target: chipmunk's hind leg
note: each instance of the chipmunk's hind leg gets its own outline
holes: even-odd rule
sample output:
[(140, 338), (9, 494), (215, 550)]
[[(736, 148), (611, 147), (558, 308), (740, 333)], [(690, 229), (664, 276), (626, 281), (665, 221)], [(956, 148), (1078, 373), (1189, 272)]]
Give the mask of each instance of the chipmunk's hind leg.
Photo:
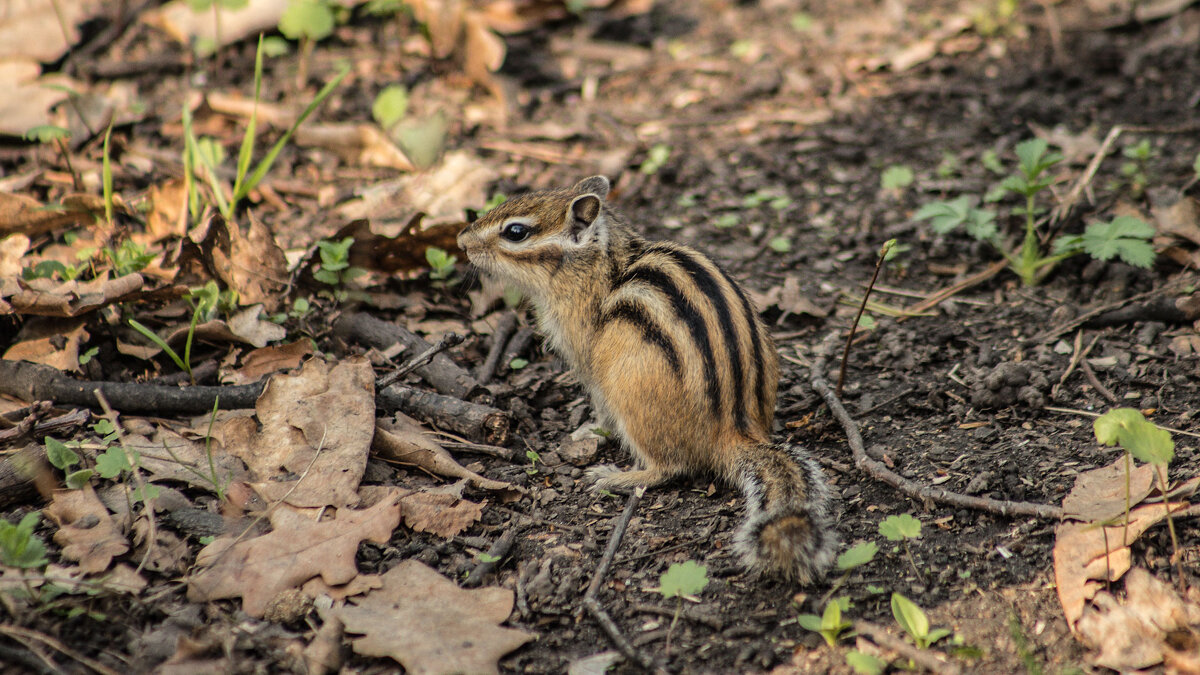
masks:
[(672, 478), (673, 474), (666, 471), (661, 467), (653, 465), (640, 469), (624, 471), (613, 465), (600, 465), (590, 469), (585, 473), (588, 479), (594, 481), (591, 490), (596, 491), (606, 490), (624, 493), (629, 493), (639, 486), (654, 487), (666, 482)]

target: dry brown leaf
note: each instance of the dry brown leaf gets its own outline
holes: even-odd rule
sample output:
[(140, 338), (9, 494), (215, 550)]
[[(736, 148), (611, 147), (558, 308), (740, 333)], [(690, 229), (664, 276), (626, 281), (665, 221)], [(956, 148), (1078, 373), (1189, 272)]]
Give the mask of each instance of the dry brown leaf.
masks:
[(129, 551), (129, 544), (89, 483), (79, 489), (55, 492), (51, 503), (43, 513), (60, 528), (54, 535), (54, 541), (62, 547), (62, 556), (66, 559), (79, 562), (80, 569), (87, 575), (106, 571), (114, 557)]
[[(394, 238), (373, 232), (369, 220), (355, 220), (340, 229), (331, 239), (355, 238), (349, 253), (350, 264), (361, 268), (390, 274), (411, 273), (428, 269), (429, 265), (425, 257), (427, 247), (437, 247), (452, 253), (458, 251), (456, 239), (465, 223), (450, 223), (420, 228), (420, 216), (410, 221), (409, 226)], [(310, 265), (314, 270), (319, 261), (314, 259)]]
[(249, 353), (242, 360), (242, 367), (230, 373), (223, 379), (224, 383), (238, 385), (256, 382), (266, 375), (277, 372), (298, 368), (305, 357), (312, 353), (311, 341), (305, 340), (298, 340), (291, 343), (260, 348)]
[(301, 589), (307, 596), (314, 599), (321, 596), (327, 596), (335, 601), (341, 601), (349, 597), (363, 594), (375, 589), (382, 587), (383, 583), (380, 576), (376, 574), (360, 574), (347, 583), (335, 586), (327, 583), (319, 576), (313, 578), (304, 583)]
[[(18, 232), (31, 236), (66, 227), (78, 227), (87, 228), (93, 226), (95, 215), (103, 216), (105, 208), (103, 199), (99, 195), (83, 194), (71, 194), (64, 196), (52, 209), (32, 198), (21, 195), (5, 193), (0, 193), (0, 236)], [(124, 203), (114, 194), (114, 207), (126, 212)]]
[(416, 491), (402, 498), (402, 516), (405, 524), (418, 532), (428, 532), (447, 539), (451, 538), (460, 533), (480, 518), (487, 502), (476, 503), (447, 494), (439, 494)]
[(1129, 481), (1127, 490), (1126, 456), (1122, 454), (1110, 465), (1079, 474), (1071, 491), (1063, 500), (1062, 507), (1067, 517), (1090, 522), (1106, 521), (1123, 514), (1127, 503), (1133, 506), (1138, 505), (1150, 493), (1154, 476), (1154, 467), (1148, 464), (1134, 466), (1128, 474)]
[(103, 0), (7, 0), (0, 14), (0, 61), (15, 57), (44, 62), (55, 62), (80, 39), (77, 26), (96, 16), (104, 5)]
[[(18, 57), (12, 59), (0, 58), (0, 89), (5, 95), (0, 98), (0, 136), (21, 137), (33, 127), (56, 122), (52, 109), (67, 99), (70, 91), (86, 91), (86, 85), (59, 74), (41, 75), (41, 63), (35, 59)], [(7, 227), (3, 215), (4, 208), (0, 204), (0, 234), (11, 232)], [(0, 24), (0, 51), (9, 44), (4, 36), (4, 27)], [(52, 29), (61, 36), (61, 32), (52, 21), (44, 27)]]
[(519, 487), (506, 482), (489, 479), (473, 472), (459, 465), (446, 450), (426, 436), (422, 428), (412, 419), (398, 413), (394, 421), (377, 420), (375, 435), (372, 444), (372, 452), (383, 459), (420, 467), (438, 475), (466, 479), (481, 489), (505, 491), (524, 491)]
[(534, 635), (518, 630), (499, 627), (510, 615), (513, 604), (513, 592), (499, 587), (464, 590), (434, 570), (415, 560), (405, 560), (383, 575), (384, 586), (351, 605), (332, 610), (344, 623), (347, 632), (365, 635), (352, 641), (352, 647), (358, 653), (367, 656), (389, 656), (402, 664), (408, 673), (498, 673), (498, 659), (532, 639)]
[(224, 9), (220, 3), (214, 3), (219, 13), (219, 28), (212, 9), (199, 12), (193, 10), (186, 0), (175, 0), (160, 7), (143, 13), (140, 20), (162, 31), (181, 44), (190, 45), (195, 40), (202, 40), (219, 47), (235, 43), (248, 36), (276, 29), (280, 19), (289, 4), (289, 0), (249, 0), (245, 6), (232, 9)]
[(476, 155), (463, 150), (454, 150), (445, 153), (440, 163), (432, 169), (386, 181), (360, 189), (358, 199), (339, 205), (336, 210), (339, 215), (348, 220), (371, 218), (377, 221), (390, 220), (409, 222), (416, 214), (426, 214), (423, 223), (425, 228), (443, 224), (453, 224), (461, 229), (466, 209), (481, 207), (487, 197), (486, 190), (500, 175), (492, 165)]
[[(1092, 659), (1093, 663), (1122, 672), (1145, 668), (1161, 663), (1170, 652), (1177, 651), (1171, 644), (1190, 643), (1195, 646), (1200, 635), (1200, 604), (1183, 600), (1171, 586), (1157, 579), (1144, 569), (1136, 568), (1126, 577), (1126, 596), (1123, 603), (1107, 592), (1097, 593), (1093, 607), (1089, 607), (1078, 621), (1077, 630), (1084, 642), (1099, 652)], [(1178, 632), (1168, 640), (1167, 635)]]
[(288, 333), (284, 327), (262, 318), (263, 306), (259, 304), (245, 308), (225, 320), (217, 319), (196, 325), (193, 330), (190, 325), (180, 325), (166, 337), (166, 341), (178, 350), (185, 342), (190, 331), (194, 340), (202, 339), (214, 342), (241, 342), (260, 348), (265, 347), (268, 343), (284, 339)]
[(344, 635), (344, 626), (340, 619), (325, 612), (322, 616), (324, 622), (311, 642), (303, 649), (303, 657), (307, 675), (323, 675), (327, 673), (336, 672), (340, 669), (343, 662), (342, 653), (342, 642)]
[(829, 311), (820, 307), (806, 297), (801, 291), (798, 277), (790, 275), (785, 278), (783, 285), (774, 286), (764, 293), (759, 293), (752, 290), (748, 292), (757, 307), (762, 311), (773, 306), (788, 314), (805, 314), (819, 318), (828, 316)]
[(133, 273), (116, 279), (99, 278), (89, 282), (69, 281), (57, 281), (45, 278), (28, 280), (25, 284), (26, 288), (7, 299), (16, 314), (64, 317), (78, 316), (109, 304), (123, 302), (142, 292), (144, 281), (140, 274)]
[[(124, 443), (126, 447), (139, 453), (142, 468), (149, 472), (152, 480), (158, 482), (165, 481), (180, 482), (212, 492), (215, 491), (214, 479), (224, 486), (249, 478), (245, 466), (241, 460), (232, 456), (215, 440), (210, 444), (185, 438), (168, 427), (159, 426), (152, 437), (126, 431)], [(215, 479), (210, 475), (215, 471)]]
[(150, 210), (146, 214), (147, 229), (156, 242), (170, 237), (180, 237), (185, 236), (188, 224), (187, 213), (187, 198), (186, 182), (182, 179), (173, 179), (161, 184), (151, 186), (146, 195)]
[(465, 43), (463, 48), (464, 70), (470, 80), (485, 88), (503, 102), (503, 91), (492, 76), (503, 64), (506, 54), (505, 42), (488, 26), (485, 16), (475, 11), (467, 11), (464, 16)]
[(286, 502), (296, 506), (345, 506), (357, 503), (357, 488), (365, 468), (374, 431), (374, 376), (370, 363), (363, 357), (353, 357), (334, 365), (317, 358), (308, 360), (298, 372), (272, 376), (256, 404), (256, 420), (249, 418), (234, 418), (213, 431), (228, 452), (246, 462), (260, 483), (255, 487), (267, 501), (277, 501), (287, 495)]
[(79, 357), (79, 346), (88, 340), (89, 335), (85, 329), (85, 321), (81, 319), (58, 319), (46, 317), (36, 317), (26, 322), (17, 337), (18, 342), (5, 351), (3, 358), (9, 360), (23, 360), (48, 365), (64, 372), (80, 370)]
[(358, 575), (355, 558), (360, 541), (367, 540), (382, 544), (387, 542), (400, 521), (399, 491), (393, 497), (360, 512), (338, 508), (335, 519), (318, 522), (302, 520), (287, 509), (275, 509), (270, 517), (274, 530), (268, 534), (239, 542), (235, 536), (220, 537), (200, 551), (196, 561), (197, 571), (188, 581), (188, 599), (196, 602), (235, 597), (242, 597), (244, 611), (254, 617), (261, 617), (271, 600), (282, 591), (298, 587), (306, 581), (318, 575), (328, 584), (335, 586), (348, 583)]
[[(1159, 504), (1140, 506), (1129, 513), (1128, 538), (1123, 544), (1125, 526), (1103, 527), (1092, 524), (1064, 522), (1056, 527), (1056, 539), (1053, 551), (1055, 576), (1058, 595), (1069, 626), (1074, 630), (1075, 624), (1082, 614), (1086, 600), (1094, 594), (1095, 588), (1089, 588), (1087, 582), (1093, 578), (1103, 578), (1106, 569), (1111, 570), (1110, 580), (1114, 580), (1124, 573), (1129, 559), (1127, 553), (1118, 557), (1115, 553), (1126, 548), (1150, 527), (1165, 518), (1166, 506)], [(1186, 507), (1187, 503), (1171, 503), (1171, 510), (1176, 511)]]
[[(31, 243), (29, 237), (23, 234), (14, 234), (0, 240), (0, 277), (1, 283), (15, 282), (16, 277), (20, 276), (25, 265), (23, 259)], [(0, 295), (6, 296), (17, 291), (18, 287), (14, 286), (10, 291), (6, 292), (0, 287)]]
[(247, 233), (217, 215), (210, 218), (208, 222), (192, 231), (184, 244), (178, 263), (181, 281), (204, 283), (213, 276), (238, 293), (238, 302), (244, 305), (264, 304), (268, 312), (275, 312), (282, 301), (282, 290), (286, 287), (289, 276), (286, 258), (269, 228), (249, 212)]

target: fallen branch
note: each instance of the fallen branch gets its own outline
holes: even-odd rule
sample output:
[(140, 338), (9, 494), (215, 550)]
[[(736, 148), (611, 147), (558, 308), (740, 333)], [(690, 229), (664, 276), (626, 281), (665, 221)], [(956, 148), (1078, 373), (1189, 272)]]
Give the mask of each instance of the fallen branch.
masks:
[[(341, 316), (333, 325), (333, 334), (344, 340), (356, 342), (383, 351), (398, 343), (403, 345), (413, 353), (423, 353), (432, 347), (426, 340), (402, 327), (363, 313), (352, 313)], [(436, 354), (428, 364), (418, 367), (415, 371), (440, 393), (460, 399), (467, 400), (486, 392), (470, 374), (456, 364), (444, 354)]]
[(0, 457), (0, 509), (6, 509), (13, 505), (28, 502), (40, 495), (44, 499), (49, 499), (55, 489), (59, 487), (59, 482), (47, 461), (45, 447), (39, 444), (29, 444), (17, 452)]
[(900, 476), (866, 454), (862, 438), (857, 425), (846, 410), (823, 375), (829, 352), (833, 345), (833, 340), (827, 340), (812, 363), (810, 384), (816, 392), (822, 396), (836, 419), (841, 423), (852, 451), (856, 467), (873, 478), (892, 486), (908, 496), (954, 506), (975, 509), (1007, 516), (1024, 515), (1050, 519), (1060, 519), (1063, 514), (1062, 508), (1049, 505), (974, 497), (922, 485)]
[(76, 380), (49, 366), (23, 361), (0, 360), (0, 393), (14, 396), (26, 401), (49, 400), (61, 405), (70, 405), (97, 408), (96, 392), (101, 391), (114, 407), (128, 413), (167, 415), (185, 413), (197, 414), (211, 411), (217, 398), (222, 409), (253, 408), (264, 385), (260, 383), (232, 386), (175, 386), (101, 381), (93, 382)]
[(520, 525), (513, 523), (509, 528), (488, 550), (485, 554), (486, 558), (481, 560), (469, 573), (463, 581), (462, 585), (469, 588), (479, 586), (484, 578), (507, 556), (515, 541), (521, 529)]
[(880, 646), (895, 652), (919, 666), (940, 675), (959, 675), (962, 671), (957, 665), (938, 659), (933, 651), (925, 649), (919, 649), (901, 639), (891, 635), (882, 626), (861, 620), (854, 623), (854, 629), (858, 634), (866, 636)]
[(435, 426), (472, 439), (482, 440), (491, 445), (499, 445), (506, 441), (512, 424), (507, 413), (494, 407), (466, 401), (453, 397), (396, 384), (378, 392), (376, 399), (377, 413), (386, 415), (399, 409), (429, 422)]
[(376, 390), (383, 389), (391, 385), (407, 374), (430, 363), (434, 357), (449, 348), (460, 344), (464, 341), (463, 337), (452, 332), (446, 334), (436, 343), (394, 371), (376, 380)]
[[(1032, 342), (1045, 343), (1084, 326), (1094, 326), (1093, 321), (1101, 321), (1101, 317), (1113, 317), (1110, 313), (1128, 305), (1150, 301), (1151, 305), (1155, 298), (1167, 296), (1195, 283), (1195, 276), (1182, 276), (1158, 288), (1107, 304), (1085, 313), (1068, 322), (1052, 328), (1032, 338)], [(1172, 303), (1182, 312), (1189, 312), (1185, 307), (1179, 307), (1178, 300), (1167, 300)], [(1105, 321), (1098, 325), (1111, 325), (1127, 322), (1127, 319), (1119, 322)], [(1141, 321), (1157, 314), (1149, 314), (1143, 311)]]
[[(87, 423), (91, 417), (90, 411), (83, 409), (75, 409), (68, 413), (39, 421), (40, 413), (33, 413), (12, 428), (0, 431), (0, 443), (9, 443), (26, 436), (35, 438), (74, 429)], [(52, 407), (47, 400), (45, 409)]]

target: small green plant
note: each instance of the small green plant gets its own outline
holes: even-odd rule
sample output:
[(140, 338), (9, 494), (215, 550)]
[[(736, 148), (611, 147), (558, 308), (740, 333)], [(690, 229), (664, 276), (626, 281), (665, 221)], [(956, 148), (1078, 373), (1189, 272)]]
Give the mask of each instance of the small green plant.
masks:
[[(1072, 256), (1085, 253), (1099, 260), (1108, 260), (1115, 256), (1134, 266), (1147, 267), (1153, 263), (1153, 249), (1148, 240), (1155, 230), (1134, 217), (1122, 216), (1109, 223), (1095, 223), (1089, 226), (1083, 235), (1064, 235), (1055, 240), (1052, 252), (1044, 255), (1037, 227), (1037, 217), (1046, 210), (1038, 202), (1039, 195), (1053, 183), (1047, 171), (1062, 160), (1062, 154), (1050, 151), (1047, 142), (1041, 139), (1031, 139), (1017, 145), (1018, 168), (985, 197), (986, 202), (998, 201), (1011, 193), (1023, 197), (1024, 203), (1011, 209), (1013, 215), (1024, 216), (1024, 237), (1019, 248), (1012, 250), (1007, 247), (996, 224), (997, 214), (995, 210), (977, 207), (977, 197), (963, 195), (955, 199), (926, 204), (913, 215), (915, 220), (928, 220), (936, 233), (947, 233), (961, 226), (972, 238), (989, 243), (1006, 258), (1010, 266), (1026, 286), (1036, 285), (1061, 261)], [(984, 165), (989, 163), (985, 152)]]
[(475, 555), (475, 560), (480, 563), (496, 563), (502, 559), (498, 556), (492, 555), (485, 552), (481, 552)]
[(802, 614), (797, 617), (797, 623), (807, 630), (819, 633), (823, 638), (829, 647), (835, 647), (838, 641), (843, 637), (849, 637), (848, 632), (853, 625), (842, 618), (843, 605), (848, 609), (849, 597), (841, 597), (828, 602), (821, 617), (811, 614)]
[(530, 475), (538, 474), (537, 464), (542, 461), (539, 453), (531, 449), (527, 449), (525, 455), (530, 463), (530, 468), (526, 469), (526, 472)]
[(644, 160), (639, 169), (642, 174), (649, 175), (655, 175), (669, 159), (671, 152), (670, 146), (666, 144), (660, 143), (654, 145), (648, 150), (646, 159)]
[(1009, 632), (1021, 660), (1025, 668), (1027, 675), (1043, 675), (1044, 671), (1031, 648), (1029, 641), (1022, 627), (1020, 619), (1015, 611), (1011, 611), (1008, 618), (1008, 624)]
[(111, 121), (104, 136), (102, 155), (102, 199), (104, 204), (106, 225), (111, 228), (113, 224), (114, 201), (113, 190), (113, 177), (111, 165), (110, 146), (112, 127)]
[(94, 474), (94, 470), (85, 468), (74, 470), (75, 466), (81, 463), (79, 455), (66, 444), (50, 437), (46, 437), (45, 444), (47, 460), (55, 467), (63, 471), (65, 475), (64, 481), (70, 489), (78, 489), (88, 482)]
[(181, 356), (163, 339), (148, 327), (133, 319), (129, 319), (128, 324), (157, 346), (184, 372), (188, 374), (190, 380), (195, 383), (191, 362), (191, 352), (197, 325), (202, 321), (214, 319), (219, 307), (228, 311), (236, 305), (237, 293), (231, 289), (222, 293), (214, 280), (210, 280), (205, 286), (190, 289), (187, 297), (193, 305), (193, 311), (185, 341), (184, 352)]
[(209, 185), (218, 209), (226, 220), (233, 220), (239, 203), (257, 187), (298, 128), (331, 94), (349, 72), (347, 67), (324, 85), (311, 102), (257, 164), (251, 169), (257, 134), (257, 104), (261, 97), (264, 46), (264, 38), (260, 35), (256, 54), (254, 74), (254, 108), (249, 119), (238, 154), (234, 185), (229, 193), (219, 180), (217, 169), (225, 151), (213, 142), (203, 151), (192, 130), (190, 110), (185, 103), (183, 109), (185, 185), (189, 196), (189, 210), (194, 222), (199, 216), (199, 199), (194, 181), (191, 177), (200, 163), (205, 170), (204, 175)]
[(1135, 198), (1140, 198), (1144, 193), (1150, 181), (1149, 170), (1149, 161), (1158, 154), (1152, 147), (1148, 139), (1144, 139), (1137, 143), (1128, 145), (1123, 149), (1122, 153), (1126, 160), (1121, 166), (1120, 171), (1123, 177), (1128, 181), (1131, 192)]
[(291, 40), (300, 42), (300, 57), (297, 76), (298, 86), (302, 88), (307, 79), (308, 65), (314, 45), (332, 34), (335, 24), (334, 9), (327, 0), (291, 0), (279, 20), (278, 28), (281, 34)]
[(708, 584), (707, 568), (691, 560), (681, 563), (673, 563), (668, 570), (660, 575), (658, 591), (664, 599), (677, 598), (676, 609), (667, 634), (666, 650), (669, 655), (671, 637), (682, 609), (682, 602), (685, 598), (695, 602), (699, 602), (698, 596)]
[(846, 663), (859, 675), (880, 675), (884, 670), (887, 664), (875, 656), (856, 650), (849, 650), (845, 656)]
[(448, 280), (453, 274), (457, 260), (457, 256), (448, 254), (445, 250), (435, 247), (428, 247), (425, 252), (425, 257), (431, 268), (430, 279), (440, 281)]
[(123, 276), (143, 270), (153, 261), (157, 254), (146, 249), (146, 247), (126, 238), (115, 248), (107, 246), (102, 249), (102, 253), (108, 260), (112, 267), (114, 274), (118, 276)]
[(339, 241), (323, 240), (317, 242), (318, 252), (321, 259), (321, 264), (313, 273), (314, 278), (318, 281), (332, 287), (332, 294), (334, 299), (341, 302), (349, 297), (349, 290), (345, 288), (347, 284), (365, 273), (363, 269), (350, 264), (350, 249), (354, 242), (353, 237), (347, 237)]
[[(1131, 505), (1129, 493), (1130, 457), (1153, 466), (1163, 495), (1168, 494), (1165, 470), (1174, 457), (1174, 442), (1169, 432), (1150, 423), (1139, 410), (1128, 408), (1117, 408), (1108, 411), (1094, 420), (1094, 433), (1097, 441), (1106, 446), (1120, 445), (1126, 452), (1126, 487), (1125, 522), (1128, 523), (1128, 513)], [(1178, 560), (1180, 551), (1168, 500), (1163, 500), (1173, 549), (1172, 559)]]
[(809, 31), (812, 27), (814, 22), (813, 18), (810, 14), (803, 12), (797, 12), (792, 14), (789, 21), (791, 28), (796, 31), (801, 33)]
[(372, 115), (375, 120), (385, 131), (389, 130), (407, 114), (409, 97), (407, 88), (402, 85), (394, 84), (386, 87), (376, 96), (372, 106)]
[[(105, 479), (119, 479), (124, 473), (132, 476), (141, 469), (141, 458), (138, 452), (124, 447), (118, 443), (120, 435), (113, 423), (107, 418), (102, 418), (89, 427), (101, 438), (101, 442), (106, 448), (105, 452), (97, 455), (95, 465), (96, 474)], [(143, 484), (130, 491), (131, 504), (157, 498), (160, 493), (159, 487), (151, 484)]]
[(772, 238), (768, 243), (769, 248), (776, 253), (783, 254), (789, 253), (792, 249), (792, 244), (790, 238), (782, 235)]
[(40, 568), (48, 564), (45, 546), (41, 539), (34, 534), (34, 530), (40, 521), (40, 511), (27, 513), (16, 526), (0, 517), (0, 561), (6, 566), (24, 569)]
[(861, 542), (838, 555), (835, 561), (835, 568), (842, 573), (833, 583), (821, 600), (825, 602), (842, 588), (848, 580), (850, 572), (854, 569), (867, 564), (873, 560), (878, 552), (878, 545), (873, 542)]
[[(165, 439), (163, 441), (163, 448), (176, 462), (203, 481), (212, 486), (219, 502), (225, 502), (228, 486), (232, 479), (232, 473), (223, 479), (218, 474), (212, 446), (212, 432), (219, 408), (219, 396), (215, 400), (204, 440), (205, 450), (208, 466), (208, 472), (204, 473), (192, 465), (179, 458), (173, 451)], [(119, 466), (119, 470), (127, 470), (125, 466)]]
[(929, 624), (927, 616), (915, 603), (898, 593), (893, 592), (891, 598), (891, 606), (893, 615), (902, 629), (912, 637), (917, 647), (921, 649), (926, 649), (940, 640), (952, 634), (952, 630), (940, 628), (931, 630)]
[(903, 545), (906, 556), (915, 572), (920, 576), (921, 572), (917, 566), (911, 552), (909, 541), (921, 538), (921, 522), (910, 514), (902, 514), (897, 516), (889, 516), (880, 523), (878, 527), (879, 533), (890, 541), (900, 541)]
[(902, 165), (892, 165), (885, 169), (881, 175), (881, 187), (885, 190), (900, 191), (912, 185), (915, 177), (913, 170), (910, 167)]
[(99, 352), (99, 347), (93, 346), (79, 355), (78, 362), (81, 365), (86, 365), (91, 362), (91, 360), (97, 356)]
[(526, 359), (518, 357), (511, 360), (509, 364), (510, 369), (515, 370), (521, 370), (529, 365), (529, 361)]
[(949, 151), (944, 151), (941, 161), (935, 170), (935, 174), (940, 178), (947, 179), (953, 176), (959, 172), (961, 163), (959, 156)]
[(740, 222), (739, 216), (735, 213), (725, 213), (718, 217), (714, 222), (714, 226), (720, 229), (728, 229), (737, 226)]

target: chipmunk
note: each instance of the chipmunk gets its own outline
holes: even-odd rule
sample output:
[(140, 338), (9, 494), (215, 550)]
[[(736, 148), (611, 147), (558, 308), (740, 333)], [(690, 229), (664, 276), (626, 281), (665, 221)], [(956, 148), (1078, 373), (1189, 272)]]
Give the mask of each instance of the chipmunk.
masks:
[(770, 443), (779, 371), (775, 345), (742, 288), (710, 258), (686, 246), (664, 241), (650, 242), (637, 235), (622, 216), (605, 203), (611, 184), (602, 176), (592, 176), (567, 189), (534, 192), (510, 198), (462, 231), (457, 243), (480, 271), (523, 292), (534, 303), (540, 327), (551, 348), (565, 359), (584, 384), (602, 421), (621, 441), (641, 468), (625, 472), (607, 465), (588, 470), (595, 489), (630, 490), (638, 486), (654, 487), (674, 477), (709, 472), (742, 489), (748, 512), (733, 541), (744, 564), (753, 571), (771, 573), (806, 584), (820, 578), (834, 556), (837, 540), (830, 512), (831, 493), (817, 463), (799, 446)]

